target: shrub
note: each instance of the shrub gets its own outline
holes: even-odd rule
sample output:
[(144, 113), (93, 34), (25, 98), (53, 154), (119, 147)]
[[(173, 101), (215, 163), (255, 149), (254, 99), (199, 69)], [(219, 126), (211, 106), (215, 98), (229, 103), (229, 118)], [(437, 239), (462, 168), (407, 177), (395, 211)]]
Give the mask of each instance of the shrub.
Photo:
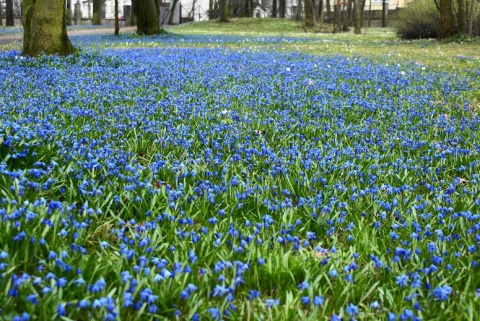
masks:
[(433, 1), (429, 0), (418, 0), (413, 2), (399, 12), (398, 19), (396, 24), (397, 34), (403, 39), (435, 38), (438, 36), (440, 21), (439, 13)]

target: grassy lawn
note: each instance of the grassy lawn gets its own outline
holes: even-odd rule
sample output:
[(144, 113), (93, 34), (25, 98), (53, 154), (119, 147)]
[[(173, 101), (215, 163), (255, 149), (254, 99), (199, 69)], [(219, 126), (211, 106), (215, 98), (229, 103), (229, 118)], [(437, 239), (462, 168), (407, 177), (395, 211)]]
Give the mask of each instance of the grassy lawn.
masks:
[(180, 25), (154, 37), (139, 37), (133, 34), (71, 37), (80, 52), (69, 57), (19, 57), (19, 42), (3, 45), (0, 60), (0, 319), (13, 320), (396, 320), (475, 320), (480, 307), (480, 176), (480, 122), (478, 104), (478, 43), (440, 43), (430, 40), (406, 42), (396, 39), (393, 29), (366, 29), (363, 35), (325, 33), (304, 29), (294, 22), (274, 19), (239, 19), (227, 24), (209, 22)]

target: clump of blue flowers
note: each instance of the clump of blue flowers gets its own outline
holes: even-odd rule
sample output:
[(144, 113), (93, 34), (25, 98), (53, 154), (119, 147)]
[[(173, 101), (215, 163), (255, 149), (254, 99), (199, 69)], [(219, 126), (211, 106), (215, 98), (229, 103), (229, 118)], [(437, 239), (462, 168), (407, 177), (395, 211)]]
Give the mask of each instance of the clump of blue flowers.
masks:
[[(163, 48), (84, 51), (69, 57), (23, 58), (14, 52), (0, 53), (0, 157), (0, 283), (5, 295), (0, 298), (0, 318), (26, 320), (39, 316), (50, 318), (110, 320), (179, 318), (223, 320), (242, 318), (278, 320), (300, 317), (307, 319), (382, 319), (389, 320), (470, 318), (469, 307), (476, 305), (480, 208), (479, 177), (480, 119), (467, 98), (473, 81), (457, 74), (429, 70), (410, 63), (391, 64), (360, 57), (323, 56), (221, 47), (217, 48)], [(257, 45), (283, 43), (280, 39), (256, 39)], [(151, 38), (166, 47), (173, 39)]]

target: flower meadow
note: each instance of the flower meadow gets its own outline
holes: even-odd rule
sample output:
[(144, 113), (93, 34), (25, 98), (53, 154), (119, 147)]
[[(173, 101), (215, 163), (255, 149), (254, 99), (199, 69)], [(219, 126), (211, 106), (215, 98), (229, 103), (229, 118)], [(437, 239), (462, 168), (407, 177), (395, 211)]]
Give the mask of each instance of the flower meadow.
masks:
[(404, 62), (396, 65), (361, 57), (314, 56), (296, 52), (261, 51), (242, 48), (164, 48), (87, 49), (69, 57), (24, 58), (17, 52), (0, 53), (0, 220), (0, 319), (27, 320), (345, 320), (458, 320), (477, 319), (480, 306), (479, 250), (480, 242), (479, 187), (480, 115), (467, 98), (473, 79)]

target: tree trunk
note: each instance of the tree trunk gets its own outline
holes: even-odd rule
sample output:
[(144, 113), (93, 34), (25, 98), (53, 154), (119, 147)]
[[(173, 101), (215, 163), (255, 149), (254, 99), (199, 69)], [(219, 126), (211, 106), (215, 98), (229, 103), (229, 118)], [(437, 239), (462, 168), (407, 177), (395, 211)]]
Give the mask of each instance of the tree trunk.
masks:
[(169, 17), (168, 24), (171, 25), (173, 24), (173, 22), (175, 15), (176, 8), (179, 0), (173, 0), (172, 7), (171, 5)]
[(14, 15), (13, 4), (13, 0), (6, 0), (6, 26), (14, 26)]
[(327, 21), (329, 24), (332, 20), (332, 15), (331, 4), (330, 0), (326, 0), (327, 17)]
[(272, 3), (272, 12), (271, 17), (273, 18), (277, 18), (277, 0), (273, 0)]
[(346, 11), (344, 7), (343, 25), (343, 29), (342, 30), (346, 32), (347, 31), (349, 30), (349, 26), (351, 25), (352, 7), (352, 1), (354, 0), (348, 0)]
[(0, 7), (0, 26), (3, 26), (3, 14), (1, 4)]
[(42, 53), (51, 54), (67, 55), (76, 51), (69, 39), (66, 30), (65, 16), (66, 12), (65, 0), (23, 0), (22, 7), (22, 11), (24, 16), (23, 55), (36, 56)]
[(354, 0), (354, 13), (353, 17), (354, 23), (354, 33), (357, 34), (361, 34), (361, 13), (360, 0)]
[(473, 28), (474, 18), (476, 14), (476, 4), (475, 6), (476, 1), (474, 0), (470, 0), (470, 2), (468, 6), (468, 14), (467, 12), (468, 20), (468, 29), (467, 31), (468, 35), (472, 35), (473, 33)]
[(360, 7), (361, 13), (361, 17), (360, 22), (361, 20), (361, 27), (364, 27), (364, 22), (365, 18), (364, 14), (365, 12), (365, 8), (366, 0), (362, 0), (360, 1), (361, 3)]
[(440, 14), (440, 38), (444, 38), (449, 37), (455, 35), (456, 31), (454, 21), (454, 16), (453, 11), (452, 0), (440, 0), (440, 6), (439, 4)]
[(116, 0), (114, 1), (114, 5), (115, 23), (115, 29), (114, 34), (115, 36), (119, 35), (120, 26), (119, 23), (119, 11), (118, 0)]
[(335, 3), (334, 6), (334, 18), (333, 16), (334, 24), (333, 33), (338, 33), (340, 30), (340, 5), (337, 3)]
[(93, 11), (92, 20), (92, 24), (96, 25), (100, 25), (101, 23), (101, 0), (93, 0)]
[(315, 13), (313, 1), (315, 0), (305, 0), (305, 12), (304, 21), (305, 27), (314, 27), (315, 25)]
[(297, 7), (296, 11), (295, 16), (296, 21), (300, 21), (302, 16), (302, 0), (297, 0)]
[(214, 17), (213, 10), (214, 12), (214, 5), (213, 0), (209, 0), (209, 7), (208, 14), (209, 20), (212, 20)]
[(466, 34), (466, 15), (465, 0), (458, 0), (458, 22), (459, 32)]
[(132, 26), (136, 25), (137, 21), (138, 7), (137, 1), (139, 0), (131, 0), (131, 6), (130, 19), (131, 17), (130, 25)]
[(229, 22), (228, 17), (229, 16), (228, 11), (228, 0), (221, 0), (219, 1), (220, 9), (220, 22)]
[[(137, 0), (137, 34), (142, 35), (148, 35), (157, 34), (159, 31), (159, 18), (157, 14), (156, 1), (154, 0)], [(171, 16), (173, 13), (171, 11)]]
[(279, 0), (280, 12), (279, 11), (280, 17), (281, 18), (285, 18), (286, 16), (286, 0)]
[(388, 4), (386, 0), (383, 0), (382, 3), (382, 27), (385, 28), (387, 27), (387, 22), (388, 8)]
[(321, 24), (323, 23), (323, 12), (324, 8), (323, 4), (324, 2), (323, 0), (319, 0), (318, 6), (317, 17), (318, 17), (318, 21), (317, 22)]

